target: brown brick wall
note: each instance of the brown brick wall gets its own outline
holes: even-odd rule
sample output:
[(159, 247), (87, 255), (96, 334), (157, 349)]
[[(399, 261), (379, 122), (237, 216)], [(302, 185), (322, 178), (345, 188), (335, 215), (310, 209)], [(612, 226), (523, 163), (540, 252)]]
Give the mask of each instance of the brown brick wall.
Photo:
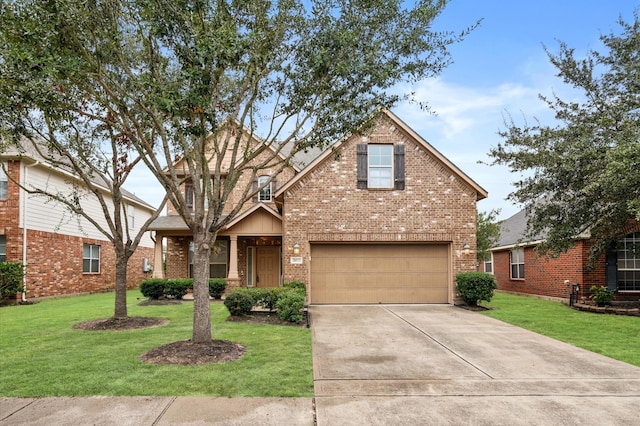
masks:
[[(476, 192), (449, 168), (425, 151), (423, 147), (385, 118), (368, 137), (354, 136), (344, 143), (337, 154), (327, 158), (284, 194), (284, 228), (283, 255), (284, 281), (301, 280), (309, 283), (309, 271), (310, 239), (342, 241), (374, 240), (379, 241), (427, 241), (451, 243), (452, 261), (452, 281), (458, 272), (476, 270), (475, 254), (465, 255), (461, 253), (463, 244), (468, 241), (473, 251), (475, 243)], [(356, 146), (360, 143), (392, 143), (405, 145), (405, 190), (379, 190), (357, 189)], [(295, 241), (301, 244), (300, 256), (305, 258), (303, 265), (290, 265), (290, 259)]]

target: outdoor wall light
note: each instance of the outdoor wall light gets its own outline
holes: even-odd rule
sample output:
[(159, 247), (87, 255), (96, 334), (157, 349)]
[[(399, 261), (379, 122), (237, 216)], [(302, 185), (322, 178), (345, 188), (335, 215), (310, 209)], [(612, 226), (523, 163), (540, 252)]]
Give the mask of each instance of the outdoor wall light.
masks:
[(465, 242), (462, 247), (463, 249), (463, 253), (466, 255), (470, 254), (470, 247), (469, 243)]
[(296, 256), (297, 255), (300, 253), (300, 246), (298, 242), (295, 242), (293, 246), (293, 252)]

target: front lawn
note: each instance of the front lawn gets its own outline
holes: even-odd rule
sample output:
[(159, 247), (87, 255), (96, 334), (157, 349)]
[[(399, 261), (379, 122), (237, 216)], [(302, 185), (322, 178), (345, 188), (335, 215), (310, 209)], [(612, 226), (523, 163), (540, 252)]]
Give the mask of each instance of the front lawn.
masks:
[(600, 354), (632, 364), (640, 367), (640, 318), (636, 317), (602, 314), (576, 311), (561, 303), (529, 297), (497, 292), (490, 303), (483, 302), (484, 305), (494, 309), (482, 312), (486, 315), (503, 321), (574, 345)]
[(189, 301), (179, 305), (139, 306), (141, 295), (137, 290), (128, 293), (129, 316), (163, 317), (170, 320), (168, 325), (155, 328), (127, 331), (87, 331), (73, 328), (75, 323), (108, 317), (113, 314), (114, 295), (110, 293), (46, 300), (33, 305), (15, 306), (0, 308), (0, 396), (19, 397), (105, 395), (214, 396), (287, 397), (309, 397), (313, 395), (313, 380), (310, 330), (304, 327), (248, 324), (241, 322), (227, 322), (228, 311), (221, 303), (211, 304), (214, 339), (230, 340), (246, 346), (248, 352), (235, 362), (199, 366), (155, 365), (141, 362), (137, 357), (154, 347), (191, 338), (193, 306)]

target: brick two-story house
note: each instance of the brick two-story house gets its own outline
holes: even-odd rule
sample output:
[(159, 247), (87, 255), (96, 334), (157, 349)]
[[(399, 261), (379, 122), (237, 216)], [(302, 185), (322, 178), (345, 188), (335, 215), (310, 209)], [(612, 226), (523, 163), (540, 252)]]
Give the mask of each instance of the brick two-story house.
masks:
[[(315, 304), (340, 303), (453, 303), (456, 299), (454, 281), (456, 273), (475, 270), (475, 256), (465, 253), (464, 246), (474, 249), (476, 238), (476, 202), (487, 197), (486, 191), (477, 184), (391, 112), (386, 111), (378, 119), (372, 130), (365, 136), (355, 134), (336, 143), (300, 168), (292, 165), (281, 173), (219, 234), (210, 262), (211, 276), (226, 277), (232, 286), (260, 287), (279, 286), (284, 282), (298, 280), (307, 283), (309, 302)], [(190, 252), (191, 236), (184, 222), (169, 205), (167, 215), (158, 218), (151, 228), (156, 234), (155, 272), (162, 271), (162, 242), (166, 240), (166, 276), (182, 277), (190, 275)], [(262, 171), (262, 176), (271, 175), (268, 169)]]
[[(92, 217), (106, 227), (106, 222), (99, 203), (93, 196), (82, 196), (82, 183), (73, 175), (53, 166), (35, 152), (14, 149), (0, 155), (4, 167), (0, 167), (0, 262), (5, 261), (21, 262), (26, 265), (24, 284), (27, 292), (20, 295), (23, 299), (114, 290), (115, 286), (115, 255), (112, 244), (87, 220), (70, 214), (66, 207), (41, 195), (28, 195), (15, 181), (28, 188), (37, 188), (63, 192), (78, 191), (84, 210), (92, 213)], [(150, 276), (151, 267), (144, 271), (143, 264), (151, 265), (154, 244), (147, 233), (143, 238), (135, 254), (130, 258), (127, 284), (129, 288), (134, 288), (146, 277)], [(142, 224), (152, 215), (154, 208), (132, 194), (125, 192), (125, 199), (131, 232), (135, 235)], [(109, 189), (103, 188), (107, 195)]]
[(526, 238), (527, 220), (527, 210), (523, 210), (500, 223), (501, 238), (491, 250), (491, 256), (485, 264), (494, 273), (499, 289), (504, 291), (563, 299), (569, 299), (573, 284), (578, 284), (579, 293), (575, 296), (589, 298), (591, 286), (604, 286), (613, 290), (617, 290), (616, 299), (622, 301), (640, 301), (640, 234), (640, 226), (635, 222), (630, 222), (627, 235), (615, 246), (611, 247), (594, 265), (590, 265), (590, 256), (593, 245), (588, 230), (576, 237), (574, 246), (566, 252), (554, 257), (539, 255), (535, 248), (545, 239), (544, 235)]

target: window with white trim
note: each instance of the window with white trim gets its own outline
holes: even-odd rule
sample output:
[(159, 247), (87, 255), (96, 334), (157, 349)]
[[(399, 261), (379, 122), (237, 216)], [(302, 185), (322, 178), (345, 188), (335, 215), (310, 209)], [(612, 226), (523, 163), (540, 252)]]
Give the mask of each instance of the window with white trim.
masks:
[(618, 281), (617, 285), (619, 291), (640, 291), (640, 232), (636, 232), (628, 235), (620, 241), (620, 245), (618, 251)]
[(484, 272), (493, 274), (493, 254), (494, 253), (490, 252), (485, 254), (483, 264), (484, 262)]
[(5, 171), (8, 167), (8, 163), (3, 163), (0, 167), (0, 200), (6, 200), (8, 197), (8, 179), (7, 175)]
[(524, 248), (518, 248), (510, 251), (510, 279), (525, 279), (524, 256)]
[(368, 147), (368, 188), (393, 188), (393, 145), (370, 144)]
[(135, 206), (131, 205), (127, 205), (127, 212), (128, 228), (133, 231), (135, 224)]
[(100, 246), (92, 244), (83, 244), (83, 273), (94, 274), (100, 273)]
[[(264, 202), (268, 202), (272, 201), (272, 182), (271, 182), (265, 186), (259, 193), (259, 201)], [(262, 176), (258, 178), (258, 187), (260, 187), (266, 183), (270, 178), (270, 176)]]

